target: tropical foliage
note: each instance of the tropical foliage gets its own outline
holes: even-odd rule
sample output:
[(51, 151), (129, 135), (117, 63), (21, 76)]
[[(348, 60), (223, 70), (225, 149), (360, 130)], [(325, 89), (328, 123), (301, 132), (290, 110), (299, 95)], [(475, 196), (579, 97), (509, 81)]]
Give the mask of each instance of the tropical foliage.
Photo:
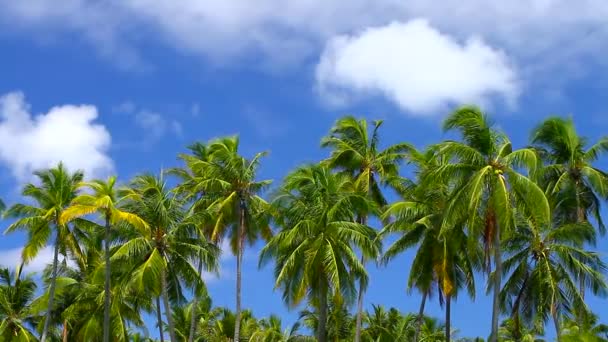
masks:
[[(488, 341), (546, 341), (555, 336), (558, 341), (608, 341), (608, 328), (590, 309), (587, 299), (607, 296), (607, 266), (596, 246), (605, 229), (600, 209), (608, 194), (608, 176), (596, 163), (608, 149), (608, 137), (592, 143), (577, 133), (573, 120), (554, 117), (541, 122), (533, 131), (526, 147), (516, 149), (510, 139), (479, 108), (468, 106), (457, 109), (446, 117), (443, 128), (454, 138), (419, 149), (405, 142), (386, 146), (381, 138), (382, 123), (348, 116), (338, 119), (320, 145), (330, 151), (325, 159), (296, 168), (275, 184), (258, 176), (265, 152), (244, 156), (238, 137), (226, 137), (192, 144), (179, 158), (182, 165), (157, 174), (144, 173), (122, 183), (115, 177), (84, 182), (85, 174), (62, 165), (35, 172), (32, 183), (23, 186), (23, 202), (0, 208), (7, 223), (6, 233), (25, 232), (25, 243), (15, 269), (0, 268), (0, 341), (76, 341), (301, 342), (484, 341), (482, 337), (466, 338), (452, 325), (452, 309), (462, 295), (474, 300), (485, 291), (493, 302), (486, 322)], [(300, 313), (294, 322), (273, 314), (259, 318), (241, 302), (253, 290), (243, 282), (243, 258), (246, 248), (263, 242), (259, 255), (259, 267), (273, 267), (275, 288), (289, 309)], [(368, 270), (373, 261), (381, 267), (407, 251), (414, 254), (401, 276), (409, 292), (420, 293), (419, 312), (405, 313), (396, 308), (366, 302), (365, 291), (373, 280)], [(205, 274), (218, 273), (223, 241), (236, 258), (235, 308), (215, 306), (208, 290)], [(54, 258), (41, 274), (24, 274), (23, 270), (49, 245)], [(424, 310), (430, 301), (437, 301), (446, 314), (441, 319), (427, 316)], [(419, 301), (413, 297), (404, 296), (397, 301)]]

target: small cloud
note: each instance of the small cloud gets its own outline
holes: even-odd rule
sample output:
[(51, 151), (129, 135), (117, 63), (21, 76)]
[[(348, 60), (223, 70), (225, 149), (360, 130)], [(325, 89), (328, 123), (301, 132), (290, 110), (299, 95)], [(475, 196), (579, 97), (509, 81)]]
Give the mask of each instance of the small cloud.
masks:
[(129, 101), (126, 101), (112, 108), (112, 112), (116, 113), (129, 114), (133, 113), (136, 109), (136, 107), (134, 103)]
[(183, 128), (180, 122), (174, 119), (170, 119), (158, 112), (143, 108), (138, 107), (136, 104), (130, 101), (126, 101), (112, 108), (113, 113), (125, 114), (132, 116), (136, 125), (143, 130), (144, 138), (147, 144), (156, 142), (166, 135), (171, 134), (178, 136), (181, 136), (183, 132)]
[(190, 112), (191, 112), (192, 117), (196, 117), (195, 118), (200, 116), (200, 105), (197, 103), (193, 103), (195, 104), (192, 104)]

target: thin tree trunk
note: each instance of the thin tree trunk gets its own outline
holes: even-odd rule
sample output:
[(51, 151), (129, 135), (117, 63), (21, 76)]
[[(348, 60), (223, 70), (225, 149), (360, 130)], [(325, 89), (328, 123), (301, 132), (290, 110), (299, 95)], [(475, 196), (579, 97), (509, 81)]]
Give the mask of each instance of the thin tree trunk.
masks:
[(158, 325), (160, 336), (160, 342), (164, 342), (163, 322), (162, 320), (161, 311), (160, 296), (156, 298), (157, 318)]
[(56, 287), (57, 269), (58, 265), (59, 243), (60, 236), (59, 227), (56, 227), (57, 231), (54, 249), (54, 253), (52, 269), (51, 282), (49, 290), (49, 297), (47, 311), (41, 337), (40, 342), (46, 342), (47, 337), (50, 324), (52, 311), (54, 303), (55, 291)]
[(415, 330), (414, 342), (418, 342), (419, 340), (420, 333), (423, 322), (424, 316), (425, 303), (427, 298), (428, 292), (429, 291), (424, 291), (423, 294), (418, 316), (416, 325)]
[[(359, 282), (359, 287), (357, 303), (356, 329), (355, 334), (355, 342), (360, 342), (362, 329), (363, 304), (364, 290), (364, 283), (362, 278)], [(362, 215), (359, 221), (363, 225), (367, 225), (367, 217), (364, 215)], [(365, 263), (365, 259), (362, 251), (361, 262), (364, 266)]]
[[(577, 213), (576, 214), (577, 223), (581, 223), (585, 221), (585, 213), (582, 207), (580, 198), (579, 187), (580, 183), (578, 180), (575, 182), (576, 202), (576, 209)], [(585, 296), (586, 287), (585, 281), (581, 274), (579, 274), (579, 289), (582, 301), (584, 302)], [(584, 309), (580, 308), (577, 319), (579, 325), (582, 325), (584, 318)]]
[(327, 340), (326, 326), (327, 320), (327, 287), (321, 278), (319, 281), (320, 288), (319, 303), (318, 323), (317, 332), (317, 338), (318, 342), (326, 342)]
[(168, 290), (166, 274), (166, 270), (164, 268), (161, 272), (161, 278), (162, 294), (165, 313), (169, 330), (170, 340), (172, 342), (177, 342), (175, 331), (175, 328), (173, 322), (172, 311), (169, 303)]
[(447, 295), (446, 298), (446, 312), (445, 333), (445, 340), (446, 342), (450, 342), (451, 336), (451, 295)]
[[(189, 333), (188, 342), (193, 342), (194, 338), (195, 329), (196, 323), (196, 317), (198, 301), (199, 297), (197, 292), (195, 288), (194, 293), (193, 292), (194, 297), (192, 305), (190, 323), (190, 329)], [(202, 269), (203, 265), (202, 256), (200, 253), (199, 255), (198, 274), (201, 279), (201, 283), (202, 281)]]
[(62, 337), (62, 341), (64, 342), (68, 342), (68, 324), (67, 320), (64, 320), (63, 326)]
[(552, 316), (556, 333), (556, 341), (559, 342), (561, 339), (561, 333), (560, 328), (559, 317), (556, 311), (554, 309), (552, 315)]
[(111, 304), (110, 283), (111, 279), (110, 252), (109, 246), (110, 240), (110, 214), (106, 214), (105, 231), (104, 251), (105, 261), (105, 272), (104, 295), (104, 312), (103, 335), (103, 342), (110, 342), (110, 308)]
[[(362, 327), (362, 316), (363, 308), (364, 284), (362, 278), (359, 282), (359, 287), (357, 305), (356, 327), (355, 338), (355, 342), (360, 342)], [(362, 255), (361, 258), (361, 263), (363, 264), (365, 263), (365, 259)]]
[(494, 283), (493, 296), (492, 323), (492, 330), (491, 337), (489, 342), (498, 342), (499, 306), (499, 296), (501, 288), (502, 265), (500, 243), (500, 227), (496, 222), (494, 217), (493, 219), (495, 223), (494, 242), (495, 275)]
[(235, 326), (234, 339), (235, 342), (240, 342), (241, 309), (241, 299), (242, 265), (243, 248), (245, 232), (245, 211), (244, 204), (241, 200), (239, 211), (239, 223), (237, 235), (237, 262), (236, 297)]

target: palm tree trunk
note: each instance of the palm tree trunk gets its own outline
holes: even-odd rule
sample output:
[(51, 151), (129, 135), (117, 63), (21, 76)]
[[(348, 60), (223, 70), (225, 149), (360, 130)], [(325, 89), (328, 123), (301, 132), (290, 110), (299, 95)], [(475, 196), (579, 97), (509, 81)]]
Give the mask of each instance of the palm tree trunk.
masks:
[(445, 340), (446, 342), (450, 342), (451, 336), (451, 295), (446, 295), (446, 312), (445, 333)]
[(41, 337), (40, 342), (46, 342), (48, 332), (50, 324), (52, 311), (54, 303), (56, 284), (57, 272), (58, 262), (59, 246), (60, 232), (58, 226), (57, 228), (55, 244), (54, 249), (54, 254), (52, 268), (51, 282), (49, 290), (49, 297), (47, 310), (45, 320)]
[(500, 243), (500, 228), (496, 221), (495, 216), (494, 219), (495, 228), (494, 237), (494, 246), (495, 272), (493, 295), (492, 322), (492, 330), (491, 337), (489, 342), (498, 342), (499, 306), (499, 296), (501, 288), (502, 265)]
[(109, 214), (106, 214), (105, 231), (104, 251), (105, 261), (105, 272), (104, 295), (104, 312), (103, 335), (103, 342), (110, 342), (110, 307), (111, 303), (110, 288), (111, 275), (110, 256), (110, 251), (109, 247), (110, 239), (110, 219)]
[(162, 320), (161, 311), (160, 296), (158, 297), (156, 297), (157, 319), (160, 337), (160, 342), (164, 342), (163, 322)]
[(172, 311), (169, 303), (168, 290), (166, 274), (166, 270), (163, 268), (161, 272), (161, 278), (162, 294), (165, 313), (169, 330), (170, 340), (172, 342), (177, 342), (175, 331), (175, 328), (173, 322)]
[(62, 337), (62, 341), (64, 342), (68, 342), (68, 324), (67, 320), (64, 320), (63, 326)]
[[(360, 342), (361, 337), (362, 325), (363, 306), (364, 286), (364, 282), (361, 278), (359, 282), (359, 287), (357, 303), (356, 329), (355, 333), (355, 337), (354, 342)], [(367, 225), (367, 217), (364, 215), (362, 215), (359, 221), (363, 225)], [(364, 266), (365, 259), (362, 252), (361, 262)]]
[[(578, 179), (575, 183), (576, 201), (576, 211), (577, 211), (576, 215), (577, 223), (581, 223), (585, 221), (585, 215), (584, 208), (582, 208), (579, 190), (580, 181), (579, 183)], [(579, 289), (582, 301), (584, 302), (585, 296), (585, 291), (586, 289), (584, 277), (579, 274)], [(577, 314), (577, 320), (580, 326), (583, 324), (584, 318), (584, 310), (582, 307)]]
[[(190, 328), (189, 333), (188, 342), (193, 342), (194, 338), (195, 329), (196, 323), (196, 313), (198, 301), (199, 297), (198, 298), (198, 293), (196, 293), (196, 288), (194, 292), (194, 297), (192, 305), (190, 323)], [(199, 254), (198, 274), (202, 282), (202, 266), (203, 268), (202, 254)]]
[(556, 331), (556, 341), (559, 342), (561, 339), (561, 334), (559, 321), (559, 317), (555, 309), (554, 311), (553, 309), (552, 316), (554, 322), (554, 326)]
[(240, 342), (241, 309), (241, 298), (242, 266), (243, 248), (245, 233), (245, 208), (244, 204), (241, 199), (239, 211), (239, 221), (237, 241), (237, 262), (236, 297), (235, 326), (234, 339), (235, 342)]
[[(356, 327), (355, 338), (354, 342), (360, 342), (362, 327), (362, 318), (363, 306), (364, 284), (362, 278), (359, 282), (359, 287), (357, 305)], [(361, 263), (363, 264), (365, 263), (365, 259), (362, 255), (361, 259)]]
[(428, 291), (424, 291), (423, 294), (418, 316), (416, 325), (415, 330), (414, 342), (418, 342), (419, 340), (420, 333), (424, 318), (424, 313), (426, 298), (427, 300)]
[(320, 278), (319, 283), (320, 287), (319, 300), (318, 324), (317, 331), (317, 342), (326, 342), (327, 338), (326, 328), (327, 318), (327, 285)]

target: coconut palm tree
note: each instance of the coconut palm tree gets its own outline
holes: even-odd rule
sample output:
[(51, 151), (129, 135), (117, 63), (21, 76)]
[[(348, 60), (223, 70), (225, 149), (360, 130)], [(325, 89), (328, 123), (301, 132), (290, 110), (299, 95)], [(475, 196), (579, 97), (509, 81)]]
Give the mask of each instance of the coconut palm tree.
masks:
[[(608, 151), (608, 137), (603, 137), (589, 147), (587, 138), (579, 135), (571, 118), (552, 117), (547, 119), (534, 129), (531, 136), (531, 140), (547, 164), (542, 170), (542, 183), (546, 188), (547, 193), (553, 196), (559, 196), (561, 205), (556, 208), (562, 221), (569, 223), (578, 222), (587, 222), (589, 217), (593, 217), (597, 223), (600, 234), (604, 235), (606, 230), (600, 212), (601, 198), (608, 196), (608, 175), (593, 165), (601, 155)], [(580, 289), (584, 299), (585, 287), (581, 276)], [(563, 198), (570, 198), (570, 201), (564, 201)]]
[(529, 148), (514, 150), (507, 136), (494, 128), (485, 114), (475, 107), (466, 106), (459, 109), (448, 116), (444, 123), (444, 130), (460, 132), (462, 141), (449, 140), (438, 144), (439, 151), (449, 159), (450, 163), (439, 166), (428, 180), (452, 183), (455, 189), (451, 200), (445, 211), (444, 228), (448, 229), (465, 218), (470, 237), (482, 236), (486, 252), (486, 269), (490, 271), (490, 253), (492, 249), (495, 268), (493, 280), (493, 304), (490, 342), (496, 342), (498, 337), (498, 321), (500, 313), (499, 296), (502, 281), (501, 240), (503, 234), (513, 228), (514, 207), (517, 207), (527, 215), (532, 216), (539, 222), (549, 222), (550, 214), (548, 201), (540, 187), (519, 171), (523, 169), (534, 170), (538, 167), (536, 152)]
[(596, 315), (589, 313), (584, 317), (582, 324), (580, 320), (572, 319), (565, 319), (562, 324), (562, 342), (584, 342), (588, 341), (601, 342), (608, 342), (608, 325), (599, 323)]
[(258, 323), (258, 329), (250, 336), (249, 342), (313, 342), (315, 338), (300, 334), (299, 331), (301, 327), (301, 323), (299, 322), (294, 323), (290, 328), (283, 330), (281, 318), (275, 315), (271, 315), (267, 318), (261, 319)]
[(236, 321), (234, 335), (234, 341), (240, 340), (241, 307), (242, 261), (243, 254), (246, 243), (253, 244), (261, 237), (267, 240), (272, 234), (266, 218), (268, 203), (258, 195), (272, 182), (268, 180), (256, 180), (260, 159), (267, 153), (257, 153), (251, 160), (239, 155), (239, 137), (225, 137), (210, 142), (206, 145), (198, 144), (191, 146), (192, 156), (184, 155), (180, 156), (186, 161), (188, 171), (181, 172), (184, 182), (180, 188), (188, 188), (193, 197), (198, 197), (194, 207), (207, 209), (214, 217), (209, 235), (214, 242), (218, 242), (226, 236), (230, 239), (232, 251), (236, 256), (237, 267), (236, 284)]
[[(600, 213), (601, 198), (605, 198), (608, 194), (608, 175), (592, 165), (602, 154), (608, 152), (608, 137), (604, 137), (592, 145), (588, 147), (588, 139), (578, 135), (572, 119), (566, 119), (558, 117), (552, 117), (544, 121), (532, 131), (531, 141), (548, 164), (543, 167), (542, 178), (542, 184), (546, 187), (548, 194), (555, 195), (561, 192), (570, 192), (575, 199), (575, 207), (567, 211), (567, 218), (563, 221), (576, 222), (585, 222), (591, 216), (597, 221), (600, 234), (606, 233)], [(555, 209), (560, 210), (561, 206)]]
[(594, 234), (594, 229), (589, 223), (575, 223), (554, 227), (536, 224), (535, 220), (519, 218), (518, 226), (514, 233), (504, 242), (504, 249), (508, 256), (503, 265), (505, 272), (511, 272), (505, 283), (500, 295), (502, 305), (510, 310), (517, 331), (522, 319), (528, 330), (535, 327), (529, 323), (540, 322), (545, 323), (549, 318), (553, 319), (558, 340), (561, 332), (560, 323), (563, 317), (576, 314), (577, 310), (588, 312), (587, 307), (576, 284), (579, 277), (583, 277), (590, 290), (595, 294), (606, 294), (607, 287), (603, 273), (606, 271), (606, 266), (597, 253), (582, 249), (580, 245)]
[[(398, 164), (404, 160), (406, 153), (413, 148), (409, 145), (404, 143), (392, 145), (385, 149), (381, 149), (379, 145), (380, 141), (379, 130), (383, 121), (373, 121), (373, 127), (370, 134), (367, 121), (363, 119), (358, 120), (350, 115), (337, 120), (331, 129), (330, 134), (322, 139), (321, 146), (332, 148), (331, 156), (324, 161), (328, 166), (342, 171), (354, 178), (355, 190), (365, 195), (379, 207), (385, 206), (387, 202), (381, 190), (381, 185), (386, 185), (398, 176)], [(358, 293), (355, 342), (359, 342), (361, 337), (361, 331), (363, 307), (363, 297), (366, 285), (360, 281)], [(366, 226), (370, 212), (358, 207), (356, 220)], [(365, 259), (376, 258), (376, 255), (362, 255), (362, 263)]]
[(480, 252), (475, 244), (470, 244), (464, 230), (464, 220), (454, 223), (453, 227), (444, 228), (444, 214), (451, 198), (450, 184), (424, 179), (435, 169), (447, 163), (446, 159), (438, 156), (435, 150), (431, 149), (421, 153), (412, 149), (410, 159), (417, 167), (418, 183), (401, 187), (403, 200), (396, 202), (389, 206), (383, 215), (384, 220), (392, 219), (381, 232), (381, 236), (391, 233), (400, 233), (401, 235), (387, 250), (381, 260), (385, 263), (409, 248), (419, 246), (411, 265), (407, 289), (417, 288), (422, 293), (422, 297), (414, 341), (418, 341), (421, 326), (423, 322), (425, 302), (435, 288), (439, 291), (440, 304), (446, 303), (446, 338), (448, 342), (451, 334), (450, 325), (450, 312), (451, 300), (456, 294), (459, 288), (466, 287), (471, 297), (475, 296), (474, 269), (480, 262)]
[(47, 311), (41, 335), (41, 342), (46, 342), (51, 320), (51, 313), (53, 309), (55, 292), (58, 260), (60, 249), (64, 251), (64, 256), (69, 251), (71, 256), (80, 259), (82, 254), (75, 233), (69, 229), (69, 225), (61, 224), (60, 219), (62, 213), (76, 196), (79, 186), (83, 179), (83, 174), (80, 170), (71, 174), (61, 162), (56, 168), (38, 171), (33, 174), (38, 178), (39, 184), (30, 183), (24, 186), (22, 193), (25, 197), (29, 198), (36, 204), (15, 204), (4, 214), (9, 217), (17, 217), (16, 221), (7, 228), (6, 233), (10, 233), (21, 229), (28, 233), (28, 239), (22, 252), (22, 260), (26, 264), (34, 258), (48, 243), (53, 232), (55, 233), (52, 273), (48, 299)]
[(14, 272), (6, 268), (0, 269), (0, 337), (2, 341), (11, 342), (25, 342), (37, 340), (30, 329), (36, 326), (38, 318), (31, 312), (30, 307), (37, 287), (36, 283), (31, 276), (21, 277), (21, 266)]
[[(192, 234), (194, 227), (187, 219), (182, 198), (169, 189), (162, 175), (158, 177), (147, 174), (136, 177), (131, 183), (131, 188), (126, 195), (128, 199), (124, 207), (126, 211), (136, 214), (148, 224), (142, 229), (133, 229), (129, 234), (125, 233), (125, 242), (113, 253), (112, 260), (127, 262), (132, 265), (132, 274), (129, 284), (139, 290), (162, 297), (171, 342), (176, 342), (176, 337), (171, 310), (170, 297), (175, 303), (183, 302), (184, 298), (181, 287), (181, 281), (190, 288), (200, 288), (202, 279), (193, 264), (201, 258), (206, 269), (216, 271), (219, 249), (215, 245), (197, 238)], [(162, 333), (162, 322), (160, 318), (160, 305), (157, 305), (158, 323)]]
[[(61, 316), (69, 330), (64, 328), (63, 337), (64, 341), (76, 340), (81, 341), (98, 341), (105, 322), (105, 301), (100, 300), (105, 297), (105, 263), (102, 251), (93, 251), (88, 253), (87, 263), (84, 269), (66, 266), (61, 269), (57, 294), (59, 298), (59, 302), (64, 308)], [(140, 312), (152, 312), (152, 300), (148, 293), (142, 292), (127, 285), (131, 275), (131, 267), (126, 264), (118, 264), (113, 266), (112, 272), (113, 278), (110, 291), (111, 297), (109, 334), (112, 341), (129, 341), (129, 327), (143, 327), (144, 323)]]
[(290, 174), (286, 179), (274, 202), (278, 212), (277, 222), (283, 229), (270, 240), (260, 253), (260, 265), (274, 259), (276, 265), (275, 270), (276, 286), (282, 288), (284, 298), (290, 308), (296, 305), (307, 295), (318, 311), (319, 325), (316, 332), (319, 342), (326, 342), (327, 302), (328, 298), (351, 300), (356, 292), (354, 283), (356, 279), (367, 278), (367, 273), (363, 265), (356, 256), (353, 248), (358, 248), (369, 255), (374, 255), (380, 248), (375, 232), (372, 228), (353, 221), (355, 214), (353, 210), (368, 199), (352, 191), (352, 180), (345, 175), (332, 173), (329, 168), (317, 165), (301, 167)]
[(110, 300), (111, 296), (110, 292), (111, 284), (110, 247), (111, 229), (121, 222), (130, 224), (139, 229), (147, 230), (147, 223), (136, 215), (120, 209), (120, 204), (124, 199), (118, 195), (116, 187), (116, 176), (110, 176), (107, 181), (99, 180), (95, 180), (82, 184), (91, 190), (91, 193), (84, 193), (75, 198), (67, 209), (62, 212), (59, 223), (64, 224), (76, 218), (92, 214), (97, 213), (101, 216), (104, 222), (104, 233), (105, 231), (104, 244), (105, 277), (104, 290), (104, 309), (103, 342), (110, 342), (110, 312), (111, 304)]

